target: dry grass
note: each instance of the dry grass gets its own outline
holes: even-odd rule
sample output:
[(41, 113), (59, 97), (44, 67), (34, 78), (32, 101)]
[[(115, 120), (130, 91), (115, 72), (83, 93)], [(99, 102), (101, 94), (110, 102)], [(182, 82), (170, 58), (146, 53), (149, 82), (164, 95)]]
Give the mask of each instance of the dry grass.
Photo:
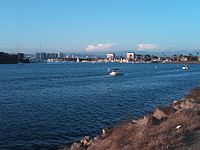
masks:
[[(148, 126), (144, 124), (128, 124), (118, 128), (112, 134), (110, 140), (112, 140), (112, 145), (113, 146), (109, 145), (106, 149), (139, 149), (157, 150), (155, 149), (166, 149), (183, 148), (186, 146), (184, 142), (184, 139), (185, 133), (192, 132), (200, 128), (200, 116), (196, 116), (196, 112), (184, 111), (180, 112), (178, 112), (159, 125), (148, 125)], [(181, 125), (181, 128), (179, 130), (175, 128), (179, 125)], [(104, 143), (106, 140), (105, 138)]]
[[(112, 132), (107, 137), (99, 139), (95, 141), (89, 146), (88, 150), (107, 150), (105, 149), (114, 150), (162, 150), (189, 150), (194, 148), (200, 149), (200, 110), (192, 109), (180, 109), (170, 112), (166, 119), (162, 120), (156, 120), (151, 114), (145, 117), (134, 122), (131, 121), (121, 124), (117, 127), (113, 128)], [(195, 103), (200, 101), (200, 88), (196, 88), (190, 92), (186, 97), (185, 95), (185, 101), (189, 99), (195, 101)], [(176, 127), (180, 125), (181, 126), (178, 130)], [(166, 108), (165, 111), (171, 110)], [(194, 139), (188, 138), (190, 137), (194, 137)], [(181, 103), (176, 103), (179, 105)]]
[(189, 94), (185, 96), (185, 99), (190, 99), (195, 101), (196, 103), (200, 103), (200, 87), (193, 89)]

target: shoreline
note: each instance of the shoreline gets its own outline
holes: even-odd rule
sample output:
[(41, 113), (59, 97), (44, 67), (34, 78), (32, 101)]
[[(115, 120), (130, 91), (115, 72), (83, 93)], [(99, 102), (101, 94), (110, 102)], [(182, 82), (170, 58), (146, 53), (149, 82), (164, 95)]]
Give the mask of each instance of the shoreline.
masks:
[(104, 128), (101, 135), (91, 138), (88, 136), (83, 137), (79, 142), (69, 143), (62, 148), (59, 148), (59, 150), (97, 150), (102, 150), (107, 149), (111, 150), (120, 149), (139, 149), (150, 149), (154, 150), (163, 149), (178, 149), (193, 150), (200, 149), (200, 86), (188, 92), (190, 93), (185, 96), (179, 100), (175, 100), (173, 103), (166, 107), (157, 107), (154, 112), (148, 114), (143, 117), (136, 120), (132, 120), (122, 123), (115, 127), (109, 128)]

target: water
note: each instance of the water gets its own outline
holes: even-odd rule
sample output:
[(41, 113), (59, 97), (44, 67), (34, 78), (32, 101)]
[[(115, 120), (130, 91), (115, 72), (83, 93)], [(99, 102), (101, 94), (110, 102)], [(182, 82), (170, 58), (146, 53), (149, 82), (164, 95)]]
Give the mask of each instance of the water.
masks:
[[(78, 140), (85, 135), (90, 135), (94, 136), (100, 133), (103, 127), (116, 125), (117, 123), (130, 117), (137, 118), (153, 110), (157, 106), (165, 106), (174, 100), (182, 97), (190, 90), (200, 84), (200, 66), (196, 64), (190, 65), (189, 71), (182, 71), (181, 65), (173, 64), (130, 64), (108, 63), (64, 63), (62, 64), (30, 64), (18, 65), (0, 65), (0, 149), (56, 149), (58, 146)], [(114, 77), (107, 76), (107, 69), (116, 67), (124, 72), (124, 76)]]

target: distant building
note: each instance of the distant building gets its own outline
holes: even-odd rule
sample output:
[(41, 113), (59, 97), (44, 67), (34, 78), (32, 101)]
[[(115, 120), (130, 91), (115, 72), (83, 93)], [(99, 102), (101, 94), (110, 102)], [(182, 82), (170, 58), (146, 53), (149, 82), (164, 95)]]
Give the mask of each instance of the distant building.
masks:
[(24, 58), (24, 54), (22, 53), (17, 53), (17, 56), (18, 60), (22, 60)]
[(135, 53), (133, 52), (130, 52), (126, 53), (126, 60), (129, 61), (134, 61), (135, 59)]
[(198, 56), (197, 60), (200, 61), (200, 56)]
[(57, 53), (47, 53), (47, 59), (53, 59), (57, 58)]
[(113, 61), (115, 58), (115, 54), (113, 53), (108, 53), (106, 58), (108, 59), (106, 60)]
[(42, 52), (40, 53), (36, 53), (36, 59), (39, 60), (44, 60), (48, 57), (46, 57), (46, 53)]
[(189, 61), (189, 57), (187, 56), (182, 56), (181, 58), (180, 56), (180, 61), (186, 62)]
[(65, 57), (65, 58), (69, 58), (69, 57), (68, 53)]
[(61, 59), (64, 58), (64, 53), (60, 52), (57, 53), (57, 58)]

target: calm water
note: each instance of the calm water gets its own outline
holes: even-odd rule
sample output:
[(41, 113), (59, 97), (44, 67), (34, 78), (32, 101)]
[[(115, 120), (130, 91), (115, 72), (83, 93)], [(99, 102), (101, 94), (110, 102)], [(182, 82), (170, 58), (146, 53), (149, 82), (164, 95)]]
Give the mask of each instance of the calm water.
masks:
[[(128, 117), (138, 117), (153, 110), (156, 106), (160, 105), (165, 106), (175, 99), (180, 98), (190, 90), (200, 84), (200, 65), (190, 65), (190, 69), (186, 71), (181, 70), (181, 65), (173, 64), (129, 64), (107, 63), (66, 63), (62, 64), (35, 64), (13, 65), (0, 65), (0, 149), (54, 149), (63, 144), (78, 140), (85, 135), (98, 135), (103, 127), (114, 125)], [(114, 77), (108, 77), (107, 72), (108, 68), (112, 68), (117, 67), (124, 72), (124, 76)]]

